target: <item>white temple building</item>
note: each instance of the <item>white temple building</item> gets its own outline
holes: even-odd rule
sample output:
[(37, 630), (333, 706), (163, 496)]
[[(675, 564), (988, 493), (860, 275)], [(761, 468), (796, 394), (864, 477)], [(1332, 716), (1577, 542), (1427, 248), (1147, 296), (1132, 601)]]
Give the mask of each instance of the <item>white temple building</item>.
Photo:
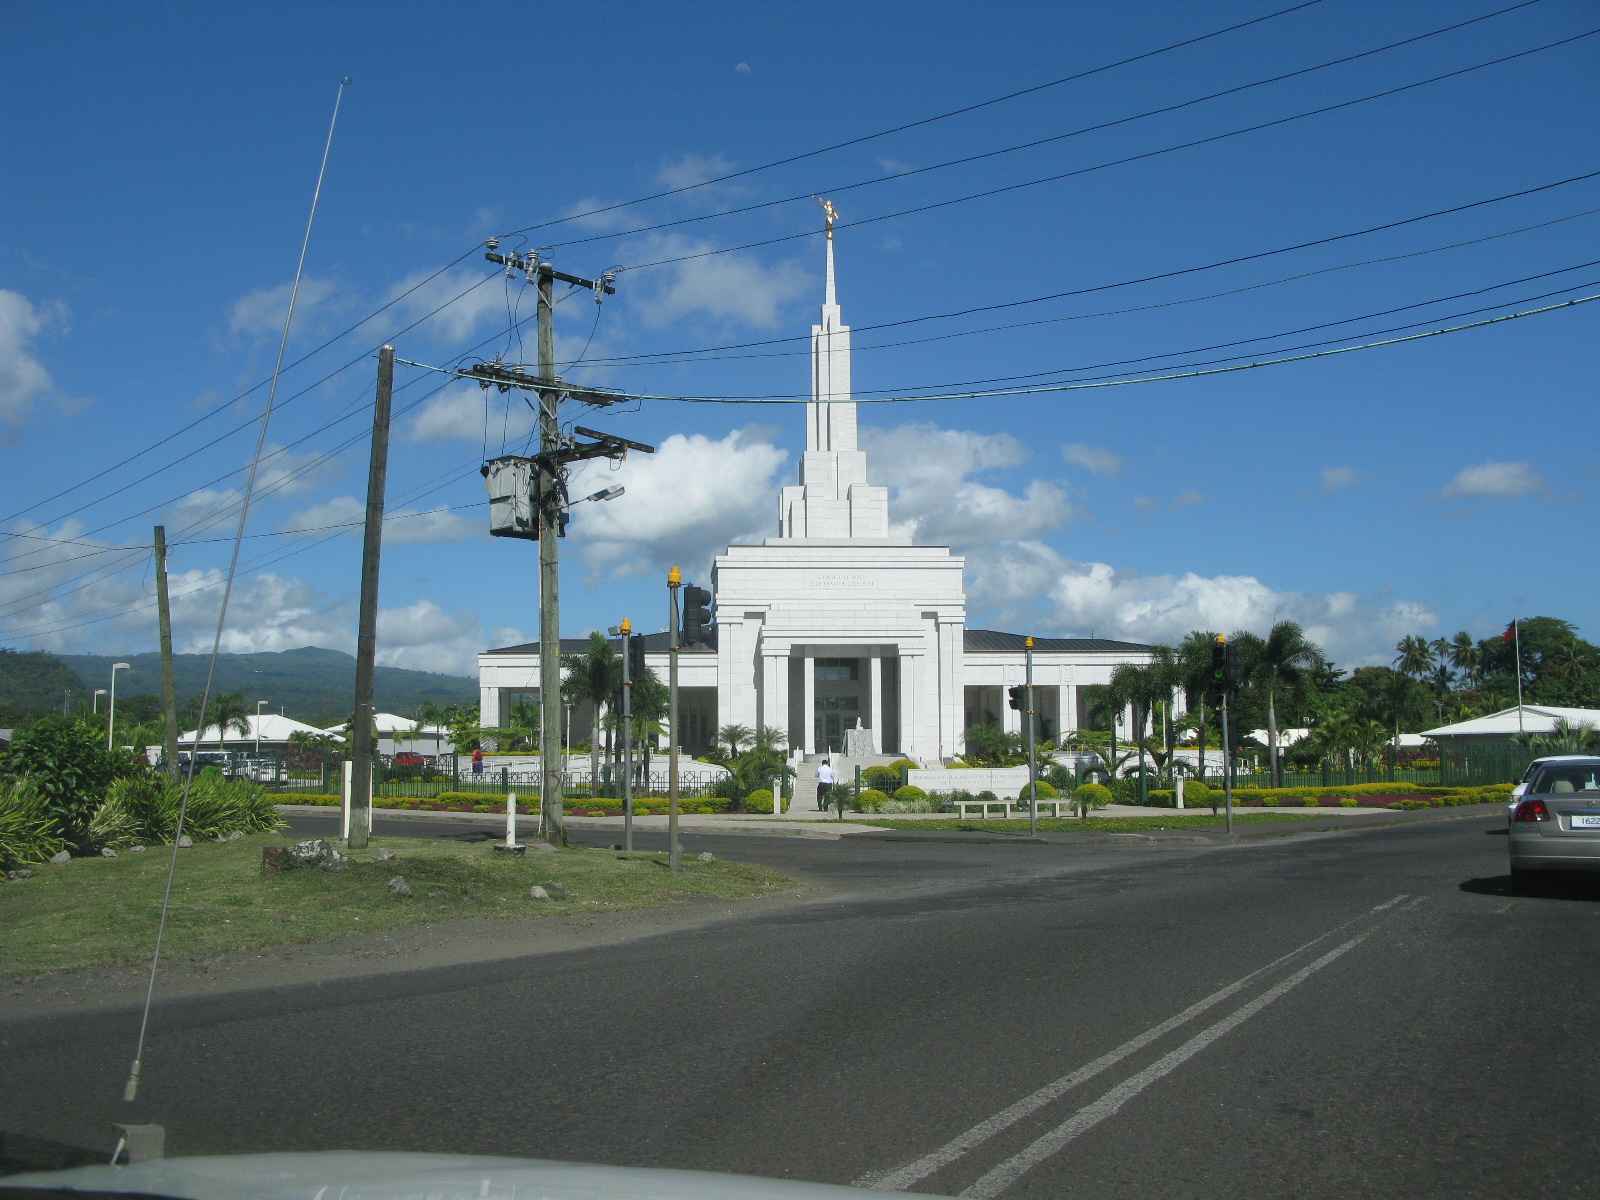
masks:
[[(890, 535), (888, 488), (870, 483), (867, 456), (857, 445), (857, 405), (852, 401), (850, 333), (837, 303), (830, 213), (824, 298), (819, 323), (812, 327), (812, 401), (806, 405), (807, 439), (796, 484), (781, 489), (775, 534), (756, 545), (732, 545), (714, 559), (710, 584), (714, 597), (713, 643), (687, 647), (680, 653), (681, 743), (690, 754), (709, 749), (716, 729), (729, 725), (782, 728), (796, 752), (842, 752), (847, 729), (857, 754), (898, 755), (932, 767), (962, 754), (965, 728), (982, 723), (1020, 731), (1023, 715), (1007, 704), (1006, 689), (1024, 682), (1025, 635), (967, 628), (963, 558), (944, 546), (919, 545)], [(1047, 739), (1090, 725), (1088, 688), (1106, 684), (1116, 664), (1148, 662), (1149, 646), (1094, 638), (1036, 638), (1033, 659), (1038, 732)], [(538, 694), (538, 644), (534, 643), (480, 653), (481, 723), (503, 726), (513, 704)], [(665, 680), (667, 634), (646, 638), (647, 662)], [(588, 714), (573, 714), (572, 739), (588, 737)], [(563, 639), (563, 652), (582, 653), (587, 639)]]

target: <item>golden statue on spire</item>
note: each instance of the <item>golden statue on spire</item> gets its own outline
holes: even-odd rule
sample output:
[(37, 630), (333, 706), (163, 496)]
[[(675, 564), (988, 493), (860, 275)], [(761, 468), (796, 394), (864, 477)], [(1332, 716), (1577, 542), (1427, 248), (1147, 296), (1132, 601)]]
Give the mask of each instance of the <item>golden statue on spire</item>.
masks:
[(834, 226), (837, 218), (837, 212), (831, 200), (819, 197), (813, 197), (818, 199), (825, 215), (827, 236), (830, 240), (833, 235)]

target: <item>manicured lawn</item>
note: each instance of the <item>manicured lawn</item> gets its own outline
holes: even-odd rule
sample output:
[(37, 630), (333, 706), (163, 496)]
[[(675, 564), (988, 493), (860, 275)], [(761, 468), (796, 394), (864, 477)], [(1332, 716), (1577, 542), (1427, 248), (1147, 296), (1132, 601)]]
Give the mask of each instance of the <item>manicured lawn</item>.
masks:
[[(180, 851), (163, 955), (176, 957), (217, 954), (465, 918), (528, 918), (572, 912), (656, 907), (687, 900), (763, 896), (792, 882), (764, 867), (719, 860), (707, 864), (685, 855), (680, 873), (669, 873), (664, 855), (576, 848), (515, 858), (494, 853), (489, 844), (378, 837), (342, 872), (301, 869), (268, 874), (261, 869), (262, 846), (290, 844), (282, 834), (260, 834), (232, 843), (202, 843)], [(147, 852), (34, 867), (35, 878), (0, 884), (0, 975), (19, 975), (100, 967), (146, 959), (153, 944), (170, 847), (153, 847)], [(569, 899), (530, 900), (530, 885), (563, 884)], [(386, 884), (397, 875), (405, 877), (415, 892), (409, 899), (390, 892)], [(382, 847), (394, 851), (395, 859), (373, 862), (372, 851)]]
[[(1174, 810), (1172, 815), (1122, 818), (1039, 818), (1037, 826), (1041, 832), (1134, 832), (1163, 829), (1216, 828), (1226, 825), (1226, 816), (1180, 814)], [(1028, 832), (1028, 819), (931, 818), (925, 819), (898, 818), (882, 822), (883, 827), (895, 829), (936, 829), (999, 832)], [(1336, 815), (1338, 810), (1325, 810), (1320, 812), (1292, 813), (1234, 813), (1235, 825), (1315, 819), (1319, 816)], [(873, 824), (872, 814), (846, 813), (846, 821)]]

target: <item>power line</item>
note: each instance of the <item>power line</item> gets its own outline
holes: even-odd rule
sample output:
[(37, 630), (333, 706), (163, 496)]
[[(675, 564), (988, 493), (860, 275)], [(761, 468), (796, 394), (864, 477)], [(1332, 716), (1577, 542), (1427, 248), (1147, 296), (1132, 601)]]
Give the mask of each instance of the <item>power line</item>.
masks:
[(768, 209), (811, 199), (818, 194), (833, 196), (840, 193), (900, 181), (916, 176), (1048, 145), (1178, 111), (1215, 100), (1342, 65), (1400, 48), (1525, 8), (1544, 0), (1523, 0), (1508, 7), (1355, 53), (1127, 116), (1081, 127), (1070, 131), (920, 167), (848, 183), (813, 187), (797, 195), (647, 225), (618, 232), (609, 232), (553, 243), (552, 250), (651, 232)]
[(1043, 91), (1202, 42), (1314, 6), (1319, 0), (1307, 1), (1239, 23), (1046, 82), (873, 133), (855, 137), (823, 147), (638, 198), (593, 209), (510, 231), (500, 236), (514, 236), (612, 212), (639, 204), (665, 198), (751, 175), (945, 120)]
[[(1131, 378), (1034, 385), (1026, 387), (966, 392), (900, 396), (876, 396), (850, 402), (869, 403), (906, 403), (969, 399), (985, 399), (1169, 381), (1215, 375), (1340, 355), (1464, 331), (1557, 311), (1600, 300), (1600, 294), (1594, 294), (1535, 309), (1515, 312), (1455, 326), (1437, 328), (1420, 333), (1310, 353), (1261, 360), (1235, 365)], [(794, 404), (812, 401), (786, 398), (775, 399), (643, 394), (629, 393), (641, 400), (712, 404)]]
[[(1067, 315), (952, 332), (894, 342), (853, 346), (853, 353), (920, 345), (984, 334), (1075, 321), (1147, 312), (1219, 299), (1350, 269), (1420, 257), (1495, 240), (1600, 213), (1600, 208), (1591, 208), (1580, 212), (1484, 236), (1420, 250), (1353, 261), (1215, 292), (1117, 309)], [(740, 355), (695, 354), (689, 351), (681, 358), (665, 358), (652, 362), (630, 362), (603, 358), (590, 361), (589, 365), (660, 366), (810, 355), (810, 349)], [(880, 327), (870, 326), (851, 330), (857, 332)]]
[[(1289, 116), (1069, 171), (984, 190), (885, 214), (837, 224), (836, 229), (855, 228), (1022, 190), (1221, 141), (1347, 108), (1467, 74), (1575, 42), (1600, 33), (1600, 27), (1570, 37), (1428, 78)], [(820, 236), (819, 231), (809, 230), (736, 245), (691, 253), (625, 266), (625, 270), (642, 270)]]

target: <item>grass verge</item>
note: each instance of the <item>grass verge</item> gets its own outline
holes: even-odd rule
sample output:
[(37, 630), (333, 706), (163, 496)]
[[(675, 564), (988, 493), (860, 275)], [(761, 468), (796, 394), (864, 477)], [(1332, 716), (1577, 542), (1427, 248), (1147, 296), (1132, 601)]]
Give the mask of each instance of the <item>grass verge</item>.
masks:
[[(687, 900), (740, 898), (770, 893), (792, 882), (768, 868), (730, 861), (701, 862), (689, 855), (676, 875), (665, 869), (665, 856), (576, 848), (515, 858), (493, 852), (489, 844), (379, 837), (342, 872), (305, 869), (266, 874), (261, 868), (262, 846), (288, 844), (283, 835), (257, 834), (232, 843), (200, 843), (180, 851), (163, 956), (212, 955), (467, 918), (524, 918), (663, 906)], [(147, 959), (154, 941), (170, 847), (152, 847), (149, 852), (35, 867), (35, 878), (0, 884), (0, 975), (25, 975), (103, 967)], [(531, 885), (562, 884), (569, 897), (540, 901), (529, 899)], [(415, 891), (412, 897), (397, 896), (386, 887), (395, 876), (403, 876)], [(376, 862), (371, 855), (377, 848), (389, 848), (397, 857)]]
[[(1227, 822), (1225, 816), (1174, 814), (1168, 816), (1091, 818), (1039, 818), (1037, 826), (1041, 832), (1062, 833), (1090, 831), (1099, 832), (1137, 832), (1150, 830), (1223, 827)], [(897, 818), (882, 823), (882, 828), (895, 829), (960, 830), (980, 832), (1029, 832), (1029, 823), (1026, 818), (1013, 819), (930, 818), (925, 820)], [(1338, 815), (1337, 809), (1300, 813), (1234, 813), (1235, 825), (1290, 821), (1313, 820), (1320, 816)], [(848, 813), (845, 820), (857, 823), (873, 823), (873, 815)]]

